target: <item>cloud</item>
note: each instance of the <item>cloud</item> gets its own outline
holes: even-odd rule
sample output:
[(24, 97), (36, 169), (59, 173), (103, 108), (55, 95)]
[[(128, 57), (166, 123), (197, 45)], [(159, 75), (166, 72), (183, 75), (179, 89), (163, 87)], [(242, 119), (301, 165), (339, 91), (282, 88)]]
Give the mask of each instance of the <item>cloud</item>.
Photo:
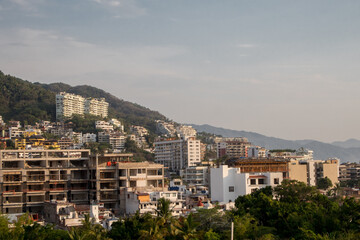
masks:
[(136, 1), (134, 0), (91, 0), (94, 2), (108, 9), (108, 11), (113, 12), (114, 14), (113, 18), (130, 18), (142, 16), (146, 14), (146, 9), (138, 5)]
[(237, 44), (236, 47), (239, 48), (253, 48), (257, 46), (254, 44), (249, 44), (239, 43), (241, 44)]
[(36, 12), (38, 9), (38, 5), (43, 3), (45, 1), (41, 0), (8, 0), (8, 2), (9, 2), (15, 6), (18, 7), (23, 10), (27, 11)]
[(0, 35), (0, 55), (4, 57), (0, 59), (0, 65), (9, 70), (6, 71), (17, 73), (18, 69), (22, 69), (35, 77), (39, 77), (39, 80), (44, 77), (50, 77), (61, 78), (65, 75), (70, 76), (93, 73), (94, 72), (106, 72), (139, 79), (146, 77), (165, 76), (177, 76), (177, 72), (168, 64), (168, 60), (187, 53), (189, 51), (183, 47), (174, 45), (162, 46), (153, 45), (143, 46), (114, 46), (98, 45), (76, 39), (70, 36), (65, 36), (55, 31), (46, 31), (28, 28), (24, 28), (16, 30), (8, 31), (4, 34)]

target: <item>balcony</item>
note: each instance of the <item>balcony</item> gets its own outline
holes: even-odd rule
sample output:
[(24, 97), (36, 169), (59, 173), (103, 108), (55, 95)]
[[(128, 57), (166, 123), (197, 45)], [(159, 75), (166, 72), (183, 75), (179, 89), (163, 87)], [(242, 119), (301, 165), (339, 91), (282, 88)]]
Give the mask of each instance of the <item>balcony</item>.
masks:
[(45, 175), (28, 175), (27, 177), (27, 181), (30, 182), (41, 182), (45, 181)]
[(68, 175), (66, 174), (50, 174), (49, 177), (49, 181), (67, 181), (68, 179)]
[(4, 183), (15, 183), (13, 182), (21, 183), (22, 179), (22, 175), (21, 174), (17, 174), (16, 173), (12, 174), (7, 174), (3, 176), (3, 179)]

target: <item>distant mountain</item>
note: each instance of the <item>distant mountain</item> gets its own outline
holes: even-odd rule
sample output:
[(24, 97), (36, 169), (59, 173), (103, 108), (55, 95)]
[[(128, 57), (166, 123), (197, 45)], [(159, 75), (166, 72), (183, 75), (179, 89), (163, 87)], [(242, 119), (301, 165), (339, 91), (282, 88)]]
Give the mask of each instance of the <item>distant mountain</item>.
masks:
[(245, 137), (249, 139), (249, 141), (256, 145), (264, 147), (268, 149), (297, 149), (303, 147), (314, 151), (314, 158), (319, 159), (327, 159), (333, 157), (339, 158), (343, 162), (349, 161), (354, 162), (358, 162), (360, 159), (360, 147), (346, 148), (339, 146), (331, 144), (321, 142), (313, 140), (295, 140), (297, 141), (286, 140), (278, 138), (265, 136), (257, 133), (244, 131), (233, 130), (221, 128), (216, 127), (208, 125), (204, 125), (186, 124), (193, 126), (197, 131), (210, 133), (218, 135), (222, 135), (224, 137)]
[(166, 117), (160, 113), (134, 103), (129, 102), (118, 98), (100, 89), (86, 85), (73, 87), (67, 84), (61, 83), (47, 84), (33, 83), (5, 74), (0, 71), (0, 114), (7, 120), (19, 120), (26, 123), (32, 124), (40, 119), (55, 121), (55, 97), (56, 93), (63, 91), (80, 95), (86, 97), (105, 98), (109, 105), (109, 117), (114, 117), (124, 121), (127, 124), (141, 125), (149, 129), (150, 131), (155, 132), (156, 126), (154, 120), (159, 119), (166, 120)]
[(354, 139), (349, 139), (345, 141), (338, 141), (331, 143), (333, 145), (345, 148), (359, 148), (360, 146), (360, 140)]

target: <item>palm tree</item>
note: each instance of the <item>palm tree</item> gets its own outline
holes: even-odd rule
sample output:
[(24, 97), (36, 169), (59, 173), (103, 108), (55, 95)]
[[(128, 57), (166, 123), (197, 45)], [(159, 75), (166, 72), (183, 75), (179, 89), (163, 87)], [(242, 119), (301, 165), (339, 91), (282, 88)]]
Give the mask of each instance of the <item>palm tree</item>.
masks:
[(167, 234), (167, 230), (165, 226), (166, 221), (165, 218), (159, 217), (149, 221), (148, 224), (148, 229), (146, 230), (140, 230), (140, 234), (141, 234), (139, 239), (149, 240), (153, 240), (164, 239)]
[(197, 235), (198, 235), (196, 228), (198, 227), (199, 223), (196, 222), (193, 217), (193, 213), (189, 214), (187, 218), (180, 218), (178, 222), (179, 223), (176, 227), (179, 233), (179, 234), (184, 240), (197, 239)]
[(172, 215), (171, 211), (173, 210), (169, 208), (171, 203), (170, 200), (164, 198), (160, 198), (158, 201), (158, 203), (157, 207), (156, 212), (159, 217), (163, 218), (167, 221), (171, 219)]
[(68, 232), (68, 236), (70, 240), (84, 240), (88, 239), (88, 234), (85, 232), (80, 230), (82, 229), (79, 228), (71, 228)]

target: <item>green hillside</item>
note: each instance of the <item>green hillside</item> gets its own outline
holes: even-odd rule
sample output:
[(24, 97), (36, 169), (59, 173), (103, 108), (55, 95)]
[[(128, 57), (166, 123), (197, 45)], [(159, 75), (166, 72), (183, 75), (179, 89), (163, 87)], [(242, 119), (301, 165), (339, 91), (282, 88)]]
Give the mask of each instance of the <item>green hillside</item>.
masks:
[(0, 70), (0, 116), (1, 114), (5, 120), (20, 120), (23, 122), (31, 124), (41, 119), (46, 120), (55, 120), (55, 93), (47, 90), (42, 87), (9, 75), (5, 75)]
[(118, 98), (100, 89), (86, 85), (73, 87), (63, 83), (46, 84), (36, 83), (32, 83), (9, 75), (5, 75), (0, 70), (0, 114), (7, 120), (18, 120), (25, 121), (31, 124), (41, 119), (55, 121), (55, 96), (57, 92), (64, 91), (80, 95), (86, 97), (105, 98), (109, 105), (109, 118), (117, 118), (124, 121), (128, 124), (140, 125), (145, 127), (154, 132), (156, 128), (154, 120), (159, 119), (165, 120), (167, 118), (160, 113), (138, 105)]

